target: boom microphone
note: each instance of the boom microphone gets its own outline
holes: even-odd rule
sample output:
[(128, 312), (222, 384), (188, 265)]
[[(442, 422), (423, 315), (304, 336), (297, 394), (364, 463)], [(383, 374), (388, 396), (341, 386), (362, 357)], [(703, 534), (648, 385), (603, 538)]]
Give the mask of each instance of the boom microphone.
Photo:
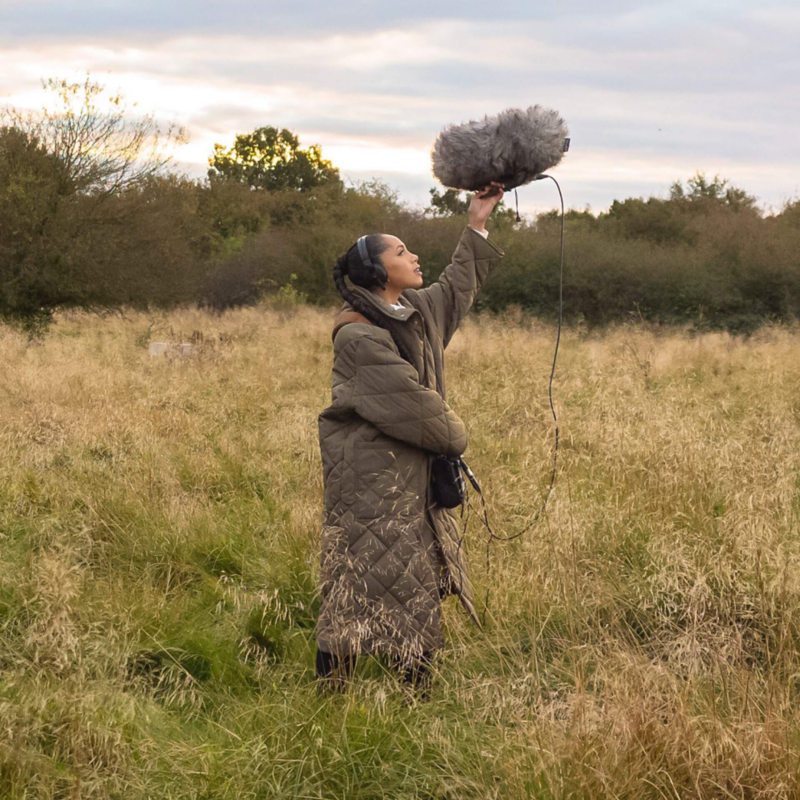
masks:
[[(537, 523), (546, 510), (556, 478), (559, 447), (559, 424), (553, 399), (553, 385), (561, 335), (563, 312), (564, 226), (565, 219), (563, 194), (557, 180), (544, 172), (558, 164), (569, 149), (570, 141), (566, 124), (556, 111), (535, 105), (526, 110), (508, 109), (493, 117), (485, 116), (483, 120), (448, 126), (439, 135), (431, 151), (433, 173), (445, 187), (476, 192), (494, 182), (502, 184), (505, 192), (533, 181), (548, 178), (555, 183), (559, 193), (561, 209), (558, 328), (548, 389), (550, 407), (555, 425), (555, 441), (550, 482), (542, 504), (531, 523), (520, 531), (510, 536), (497, 536), (490, 527), (484, 495), (463, 459), (458, 460), (478, 493), (483, 507), (483, 522), (489, 532), (486, 547), (486, 571), (490, 574), (490, 546), (493, 541), (509, 541), (520, 536)], [(484, 603), (484, 623), (489, 604), (489, 580)], [(484, 196), (496, 195), (501, 189), (493, 186)], [(517, 206), (517, 222), (521, 221)]]
[(568, 129), (565, 122), (555, 110), (544, 108), (537, 104), (526, 109), (511, 108), (479, 121), (471, 120), (464, 124), (447, 126), (437, 137), (431, 152), (433, 174), (445, 187), (476, 192), (497, 180), (507, 191), (528, 183), (559, 163), (569, 147)]

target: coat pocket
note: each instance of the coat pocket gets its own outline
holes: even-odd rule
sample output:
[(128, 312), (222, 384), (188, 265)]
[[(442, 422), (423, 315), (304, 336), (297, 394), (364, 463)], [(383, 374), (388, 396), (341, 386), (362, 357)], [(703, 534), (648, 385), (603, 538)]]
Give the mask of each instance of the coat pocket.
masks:
[(383, 518), (406, 517), (422, 514), (424, 507), (425, 456), (415, 449), (400, 443), (390, 443), (383, 441), (364, 441), (355, 443), (356, 495), (354, 505), (355, 519), (365, 521)]

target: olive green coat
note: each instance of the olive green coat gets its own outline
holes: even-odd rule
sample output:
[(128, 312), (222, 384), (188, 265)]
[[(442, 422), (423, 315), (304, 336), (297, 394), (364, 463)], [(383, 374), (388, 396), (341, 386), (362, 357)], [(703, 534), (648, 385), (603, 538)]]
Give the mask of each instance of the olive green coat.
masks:
[[(397, 301), (404, 307), (395, 310), (374, 292), (356, 286), (351, 289), (386, 316), (391, 332), (375, 325), (356, 322), (335, 324), (331, 404), (319, 414), (318, 423), (323, 472), (321, 571), (321, 605), (317, 628), (317, 648), (334, 654), (386, 652), (406, 659), (442, 647), (441, 596), (455, 592), (473, 620), (480, 628), (463, 548), (459, 546), (458, 511), (435, 504), (429, 492), (431, 463), (437, 453), (456, 457), (467, 448), (468, 432), (464, 422), (446, 402), (443, 352), (503, 251), (466, 225), (449, 264), (430, 288), (405, 290)], [(400, 354), (392, 336), (403, 342), (414, 363), (410, 365)], [(339, 311), (353, 311), (346, 302)]]

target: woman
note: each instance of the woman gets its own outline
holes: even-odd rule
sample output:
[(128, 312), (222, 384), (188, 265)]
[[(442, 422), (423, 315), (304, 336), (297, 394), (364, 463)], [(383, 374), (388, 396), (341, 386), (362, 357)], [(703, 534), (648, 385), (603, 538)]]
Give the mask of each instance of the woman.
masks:
[(464, 423), (446, 402), (443, 352), (503, 251), (490, 240), (484, 226), (503, 193), (501, 185), (495, 182), (472, 197), (465, 226), (450, 263), (436, 282), (424, 290), (419, 260), (398, 237), (379, 233), (364, 237), (367, 259), (362, 258), (356, 243), (336, 262), (334, 280), (345, 301), (333, 325), (332, 402), (318, 417), (324, 489), (321, 567), (321, 606), (317, 627), (317, 673), (323, 685), (342, 690), (359, 653), (387, 654), (402, 671), (406, 681), (427, 688), (432, 653), (443, 646), (440, 599), (455, 592), (476, 625), (480, 627), (454, 512), (435, 503), (429, 490), (431, 464), (436, 455), (461, 456), (469, 438)]

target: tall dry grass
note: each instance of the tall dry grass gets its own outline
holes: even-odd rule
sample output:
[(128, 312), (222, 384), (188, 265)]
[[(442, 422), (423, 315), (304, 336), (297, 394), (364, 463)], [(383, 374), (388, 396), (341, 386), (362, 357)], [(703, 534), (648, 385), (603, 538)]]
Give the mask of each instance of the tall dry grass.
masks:
[[(313, 632), (322, 488), (315, 416), (330, 401), (330, 315), (303, 307), (291, 312), (251, 308), (216, 317), (188, 310), (157, 318), (97, 319), (64, 315), (44, 343), (32, 344), (7, 329), (0, 332), (0, 794), (5, 797), (236, 798), (397, 798), (798, 797), (800, 593), (797, 532), (800, 377), (797, 330), (766, 328), (750, 339), (620, 327), (601, 336), (565, 331), (555, 389), (561, 425), (559, 472), (546, 517), (519, 540), (493, 547), (490, 575), (484, 567), (485, 532), (473, 513), (466, 528), (470, 562), (479, 595), (492, 584), (487, 631), (477, 632), (452, 598), (446, 602), (447, 648), (439, 659), (433, 698), (428, 704), (407, 705), (400, 687), (379, 661), (363, 661), (350, 695), (318, 698), (313, 677)], [(482, 483), (495, 533), (509, 536), (533, 519), (549, 479), (553, 435), (546, 390), (555, 332), (511, 313), (500, 319), (470, 316), (447, 351), (449, 401), (468, 423), (472, 441), (465, 457)], [(159, 339), (196, 342), (190, 358), (151, 358), (146, 344)]]

